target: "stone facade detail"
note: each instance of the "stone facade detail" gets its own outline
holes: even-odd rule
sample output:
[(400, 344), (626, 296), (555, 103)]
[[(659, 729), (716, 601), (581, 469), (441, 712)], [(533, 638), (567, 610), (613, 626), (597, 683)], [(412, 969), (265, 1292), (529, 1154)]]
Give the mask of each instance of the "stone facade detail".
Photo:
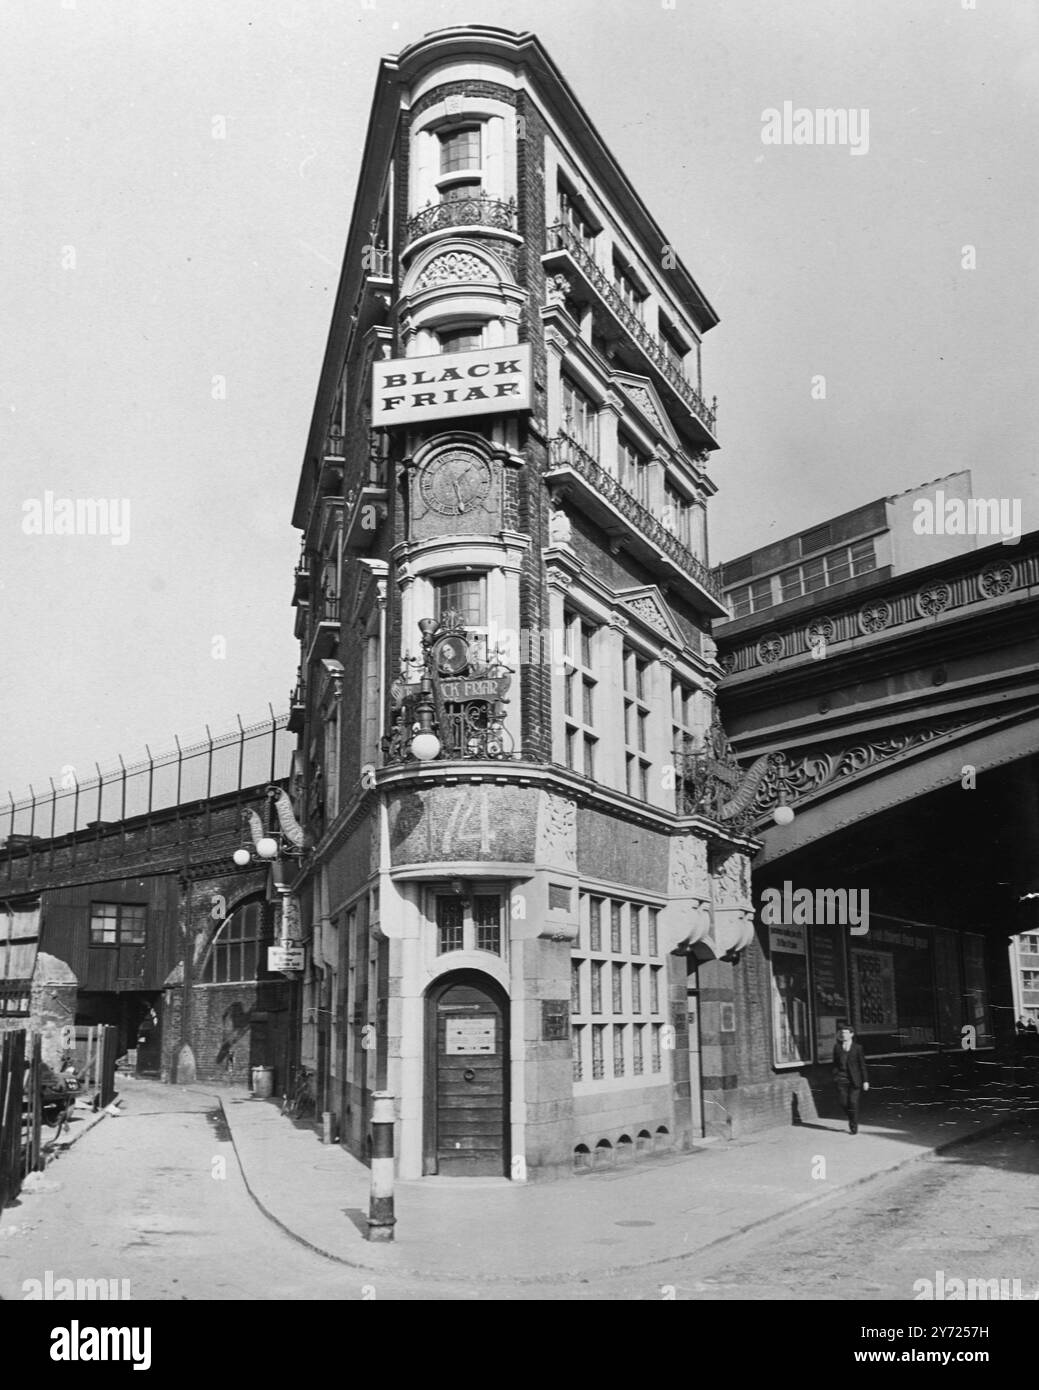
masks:
[(434, 257), (419, 275), (415, 288), (419, 291), (448, 283), (478, 283), (497, 282), (499, 278), (485, 259), (469, 252), (451, 251)]

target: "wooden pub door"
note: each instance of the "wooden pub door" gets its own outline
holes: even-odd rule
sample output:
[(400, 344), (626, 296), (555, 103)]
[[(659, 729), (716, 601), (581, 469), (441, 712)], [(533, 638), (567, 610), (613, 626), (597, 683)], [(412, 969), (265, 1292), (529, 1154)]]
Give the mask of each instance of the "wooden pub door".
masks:
[(507, 1172), (507, 1087), (508, 1003), (492, 983), (472, 974), (459, 976), (430, 995), (429, 1062), (426, 1072), (427, 1110), (425, 1172), (452, 1176), (501, 1176)]

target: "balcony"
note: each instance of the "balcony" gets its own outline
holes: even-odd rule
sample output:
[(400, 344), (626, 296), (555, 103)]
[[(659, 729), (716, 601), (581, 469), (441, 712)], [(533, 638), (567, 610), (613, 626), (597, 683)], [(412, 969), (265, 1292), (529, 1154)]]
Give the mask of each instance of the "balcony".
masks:
[(306, 692), (301, 669), (298, 669), (295, 687), (290, 695), (287, 729), (291, 732), (301, 732), (304, 726), (306, 705)]
[(450, 200), (428, 205), (406, 221), (405, 242), (410, 243), (431, 233), (464, 227), (512, 233), (517, 232), (517, 213), (515, 199), (503, 201), (482, 196)]
[(311, 576), (309, 560), (304, 547), (294, 571), (294, 586), (292, 603), (296, 605), (308, 602), (310, 595), (310, 584)]
[(307, 670), (312, 662), (329, 656), (334, 652), (338, 644), (340, 633), (340, 614), (339, 595), (333, 590), (327, 589), (317, 597), (311, 611), (311, 619), (307, 633), (307, 649), (304, 667)]
[(567, 259), (577, 273), (594, 292), (652, 365), (663, 382), (679, 399), (700, 427), (709, 446), (716, 447), (716, 398), (708, 405), (697, 389), (683, 374), (672, 348), (653, 335), (630, 306), (616, 286), (588, 253), (577, 236), (565, 224), (555, 224), (547, 228), (548, 250), (544, 258), (546, 265), (555, 260)]
[(574, 494), (582, 510), (611, 536), (623, 536), (626, 547), (635, 557), (685, 594), (696, 605), (712, 616), (721, 617), (729, 613), (717, 577), (613, 476), (607, 472), (570, 435), (560, 432), (550, 442), (550, 461), (544, 480), (551, 485), (561, 485)]

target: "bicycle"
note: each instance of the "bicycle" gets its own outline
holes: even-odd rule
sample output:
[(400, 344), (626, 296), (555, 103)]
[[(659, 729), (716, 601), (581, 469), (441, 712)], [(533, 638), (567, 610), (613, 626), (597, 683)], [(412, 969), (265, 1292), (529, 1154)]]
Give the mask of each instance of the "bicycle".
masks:
[(298, 1119), (316, 1113), (316, 1102), (310, 1084), (312, 1073), (305, 1068), (298, 1068), (295, 1085), (291, 1098), (287, 1093), (283, 1097), (282, 1114)]

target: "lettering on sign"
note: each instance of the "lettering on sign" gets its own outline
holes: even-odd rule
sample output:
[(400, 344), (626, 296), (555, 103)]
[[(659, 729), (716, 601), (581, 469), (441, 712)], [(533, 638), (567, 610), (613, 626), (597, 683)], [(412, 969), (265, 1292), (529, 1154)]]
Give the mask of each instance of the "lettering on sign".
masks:
[(502, 699), (509, 687), (510, 678), (506, 676), (501, 678), (459, 679), (446, 679), (441, 681), (441, 696), (446, 701), (463, 701), (475, 699)]
[(469, 1016), (449, 1018), (445, 1023), (445, 1051), (447, 1055), (474, 1054), (488, 1054), (493, 1055), (496, 1051), (496, 1019), (492, 1017)]
[(269, 971), (282, 973), (304, 970), (304, 947), (273, 946), (268, 948), (268, 960), (267, 967)]
[(530, 344), (525, 344), (427, 357), (393, 359), (373, 362), (371, 426), (383, 426), (455, 416), (531, 409)]

